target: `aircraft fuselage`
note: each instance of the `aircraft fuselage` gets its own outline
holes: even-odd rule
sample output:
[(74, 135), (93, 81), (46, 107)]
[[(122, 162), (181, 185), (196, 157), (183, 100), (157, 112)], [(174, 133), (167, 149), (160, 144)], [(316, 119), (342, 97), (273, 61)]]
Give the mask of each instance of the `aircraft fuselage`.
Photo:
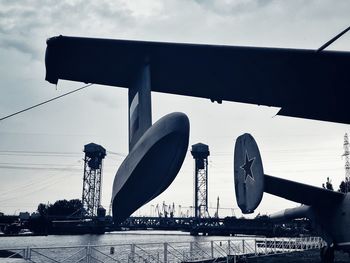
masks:
[(331, 206), (317, 207), (311, 207), (312, 215), (309, 216), (313, 223), (315, 228), (321, 235), (329, 245), (334, 244), (335, 248), (340, 249), (346, 251), (350, 251), (350, 195), (349, 193), (344, 196), (344, 198), (342, 201)]

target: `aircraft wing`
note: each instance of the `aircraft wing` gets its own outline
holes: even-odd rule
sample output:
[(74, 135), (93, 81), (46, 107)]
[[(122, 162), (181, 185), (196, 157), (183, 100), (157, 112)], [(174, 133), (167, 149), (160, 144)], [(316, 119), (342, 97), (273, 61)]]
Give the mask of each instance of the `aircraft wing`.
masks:
[(151, 91), (206, 98), (217, 101), (223, 100), (278, 107), (282, 107), (278, 115), (289, 116), (344, 123), (350, 123), (350, 119), (347, 108), (347, 99), (350, 95), (350, 52), (323, 51), (270, 48), (186, 44), (120, 40), (98, 39), (60, 36), (48, 39), (46, 54), (46, 80), (56, 84), (61, 79), (116, 86), (128, 88), (134, 76), (142, 63), (149, 63), (151, 71)]
[(333, 205), (337, 203), (342, 201), (345, 195), (342, 193), (300, 183), (267, 175), (265, 175), (264, 182), (265, 182), (264, 191), (271, 194), (290, 200), (295, 202), (304, 204), (310, 206), (316, 206), (320, 207), (329, 205)]

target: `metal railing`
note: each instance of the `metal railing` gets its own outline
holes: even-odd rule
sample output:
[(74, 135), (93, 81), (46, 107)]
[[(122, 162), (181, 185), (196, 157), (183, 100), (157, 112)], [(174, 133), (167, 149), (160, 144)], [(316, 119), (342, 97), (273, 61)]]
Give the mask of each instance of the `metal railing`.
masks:
[(159, 263), (190, 262), (204, 260), (212, 260), (212, 262), (226, 261), (231, 258), (242, 257), (255, 257), (281, 253), (289, 253), (289, 252), (320, 248), (325, 245), (324, 241), (318, 237), (308, 237), (306, 238), (249, 238), (192, 242), (143, 243), (135, 244), (93, 245), (78, 246), (46, 247), (35, 247), (0, 249), (0, 253), (9, 256), (6, 258), (20, 258), (24, 261), (34, 262), (39, 263), (43, 262), (72, 263), (84, 262), (88, 263), (103, 262), (108, 262), (149, 263), (154, 262)]

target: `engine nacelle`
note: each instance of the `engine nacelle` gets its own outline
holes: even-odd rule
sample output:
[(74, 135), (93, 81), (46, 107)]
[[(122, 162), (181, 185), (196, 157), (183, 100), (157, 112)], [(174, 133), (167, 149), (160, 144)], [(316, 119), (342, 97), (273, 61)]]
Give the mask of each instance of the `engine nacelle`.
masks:
[(140, 207), (154, 198), (164, 191), (171, 183), (175, 178), (181, 167), (187, 152), (189, 139), (189, 121), (187, 115), (177, 112), (166, 115), (159, 120), (146, 131), (134, 146), (132, 150), (120, 166), (114, 180), (112, 197), (113, 203), (113, 221), (117, 224), (122, 222)]

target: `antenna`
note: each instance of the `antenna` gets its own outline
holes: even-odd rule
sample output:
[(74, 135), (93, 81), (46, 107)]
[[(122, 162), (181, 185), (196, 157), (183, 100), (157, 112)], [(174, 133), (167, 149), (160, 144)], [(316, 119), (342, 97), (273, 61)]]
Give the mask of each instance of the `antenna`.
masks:
[(318, 53), (322, 51), (334, 42), (348, 31), (350, 30), (350, 26), (337, 35), (323, 45), (316, 51)]
[(349, 188), (350, 172), (350, 164), (349, 157), (350, 153), (349, 148), (349, 142), (348, 135), (349, 134), (345, 133), (344, 138), (344, 143), (343, 147), (344, 149), (344, 153), (345, 154), (341, 155), (345, 157), (345, 193), (349, 192)]

